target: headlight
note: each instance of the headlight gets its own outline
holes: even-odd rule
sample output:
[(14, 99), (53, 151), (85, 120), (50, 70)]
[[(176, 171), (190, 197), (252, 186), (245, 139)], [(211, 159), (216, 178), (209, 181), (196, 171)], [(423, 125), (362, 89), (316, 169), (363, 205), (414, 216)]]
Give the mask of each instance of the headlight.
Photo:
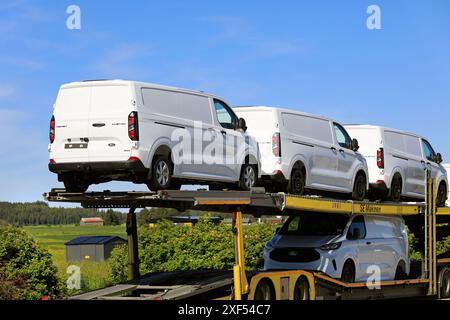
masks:
[(335, 242), (337, 243), (332, 243), (326, 244), (321, 246), (320, 249), (325, 251), (336, 250), (340, 248), (341, 244), (341, 242)]

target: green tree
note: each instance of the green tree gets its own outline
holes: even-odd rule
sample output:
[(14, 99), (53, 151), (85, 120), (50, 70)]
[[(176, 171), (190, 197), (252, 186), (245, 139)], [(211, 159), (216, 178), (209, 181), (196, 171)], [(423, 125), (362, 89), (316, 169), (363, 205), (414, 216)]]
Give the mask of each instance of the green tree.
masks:
[(48, 251), (42, 248), (24, 231), (17, 228), (6, 226), (0, 227), (0, 299), (39, 299), (44, 296), (51, 298), (55, 298), (60, 297), (64, 290), (59, 278), (56, 276), (57, 271), (52, 261), (52, 257)]

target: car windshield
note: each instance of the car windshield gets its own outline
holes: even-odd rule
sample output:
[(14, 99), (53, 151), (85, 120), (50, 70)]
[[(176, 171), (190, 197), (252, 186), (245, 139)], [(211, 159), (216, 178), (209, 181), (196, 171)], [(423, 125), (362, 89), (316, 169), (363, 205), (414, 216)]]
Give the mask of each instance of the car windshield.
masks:
[(338, 235), (342, 234), (350, 217), (345, 215), (327, 214), (303, 214), (296, 216), (290, 217), (283, 226), (279, 234), (284, 235), (311, 236)]

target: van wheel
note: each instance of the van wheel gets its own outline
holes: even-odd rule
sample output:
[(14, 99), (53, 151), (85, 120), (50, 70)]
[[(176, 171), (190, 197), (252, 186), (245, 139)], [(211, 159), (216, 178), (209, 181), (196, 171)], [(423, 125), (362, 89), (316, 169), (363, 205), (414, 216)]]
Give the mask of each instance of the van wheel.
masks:
[(402, 187), (402, 181), (401, 177), (397, 174), (398, 175), (395, 175), (391, 184), (390, 196), (391, 200), (395, 202), (399, 202), (401, 201)]
[(73, 175), (68, 175), (63, 178), (63, 182), (66, 190), (67, 192), (82, 193), (86, 192), (89, 187), (89, 183), (88, 183), (78, 175), (72, 174)]
[(450, 298), (450, 270), (446, 268), (443, 272), (442, 274), (439, 288), (440, 292), (440, 299), (446, 299)]
[(295, 285), (294, 294), (294, 300), (308, 300), (310, 299), (309, 290), (309, 284), (306, 278), (304, 277), (300, 277), (297, 281)]
[(305, 190), (305, 186), (306, 182), (305, 175), (304, 171), (300, 168), (294, 168), (291, 174), (291, 179), (289, 180), (288, 187), (288, 192), (292, 194), (299, 195), (303, 195)]
[(394, 280), (405, 280), (407, 277), (406, 273), (404, 269), (403, 262), (400, 262), (397, 267), (396, 269), (395, 276)]
[(439, 186), (437, 194), (436, 205), (439, 207), (445, 207), (447, 198), (447, 189), (445, 183), (441, 183)]
[(355, 181), (352, 195), (352, 199), (358, 201), (362, 201), (365, 199), (367, 188), (367, 183), (366, 179), (364, 175), (360, 173), (356, 178)]
[(248, 191), (249, 190), (253, 187), (255, 186), (257, 179), (257, 174), (256, 167), (253, 165), (247, 163), (242, 165), (241, 173), (239, 183), (239, 189)]
[(267, 279), (261, 279), (255, 289), (254, 300), (275, 300), (275, 290), (271, 280)]
[(156, 158), (153, 164), (152, 178), (151, 182), (147, 185), (151, 191), (165, 190), (169, 190), (172, 186), (177, 187), (172, 183), (173, 165), (167, 156), (160, 156)]
[(346, 261), (342, 269), (342, 273), (341, 278), (342, 281), (348, 283), (354, 283), (355, 281), (355, 268), (353, 263), (349, 260), (347, 261)]

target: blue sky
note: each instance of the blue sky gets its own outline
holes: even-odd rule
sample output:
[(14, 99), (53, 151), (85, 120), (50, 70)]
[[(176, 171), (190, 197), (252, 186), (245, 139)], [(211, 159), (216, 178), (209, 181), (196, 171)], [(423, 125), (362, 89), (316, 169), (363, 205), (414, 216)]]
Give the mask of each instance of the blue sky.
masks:
[[(153, 82), (207, 91), (221, 96), (232, 105), (262, 104), (280, 106), (330, 116), (344, 123), (367, 123), (383, 125), (415, 132), (427, 136), (438, 151), (450, 162), (449, 126), (450, 122), (450, 2), (446, 0), (420, 1), (260, 1), (113, 1), (52, 1), (2, 0), (0, 4), (0, 164), (0, 201), (41, 201), (41, 194), (52, 187), (61, 186), (47, 168), (48, 125), (57, 91), (62, 83), (85, 79), (116, 78)], [(66, 25), (66, 8), (73, 3), (81, 7), (81, 30), (67, 30)], [(370, 30), (366, 27), (367, 7), (376, 3), (381, 9), (382, 30)], [(112, 183), (95, 188), (146, 190), (145, 186)]]

